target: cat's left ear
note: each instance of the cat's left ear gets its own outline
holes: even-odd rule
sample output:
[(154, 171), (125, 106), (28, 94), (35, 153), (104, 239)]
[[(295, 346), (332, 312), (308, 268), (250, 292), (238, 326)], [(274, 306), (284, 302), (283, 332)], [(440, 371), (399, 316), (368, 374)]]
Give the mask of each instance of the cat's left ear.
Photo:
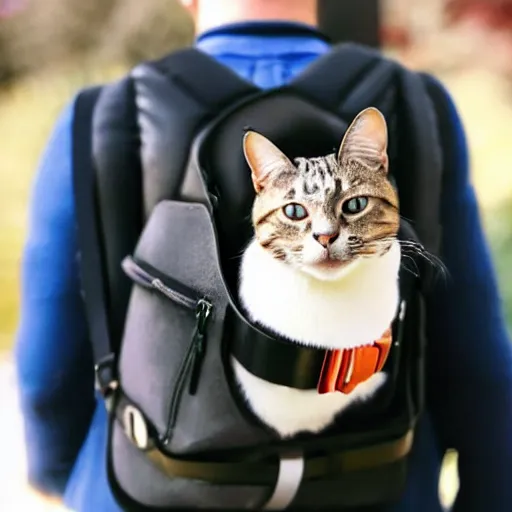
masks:
[(388, 157), (387, 153), (388, 137), (387, 126), (386, 121), (382, 113), (377, 109), (373, 107), (369, 107), (358, 114), (349, 127), (342, 141), (338, 154), (338, 161), (342, 165), (352, 160), (358, 161), (366, 167), (377, 170), (381, 169), (387, 173), (388, 169)]
[(263, 135), (253, 131), (248, 131), (245, 135), (243, 141), (243, 147), (246, 160), (251, 170), (251, 175), (255, 191), (258, 193), (263, 189), (267, 180), (274, 172), (282, 170), (284, 167), (293, 166), (288, 157)]

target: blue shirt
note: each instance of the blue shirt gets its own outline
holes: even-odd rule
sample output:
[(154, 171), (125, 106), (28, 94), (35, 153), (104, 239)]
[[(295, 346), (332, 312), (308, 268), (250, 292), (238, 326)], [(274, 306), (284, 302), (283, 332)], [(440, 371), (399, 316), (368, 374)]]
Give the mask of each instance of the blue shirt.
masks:
[[(466, 142), (454, 105), (449, 109), (459, 128), (453, 130), (453, 144), (459, 155), (448, 176), (443, 197), (444, 249), (443, 259), (450, 273), (450, 281), (440, 286), (428, 307), (429, 363), (427, 386), (427, 411), (420, 424), (413, 450), (406, 492), (394, 511), (434, 512), (440, 509), (437, 493), (439, 470), (443, 454), (449, 446), (458, 450), (461, 485), (455, 509), (466, 512), (477, 511), (510, 512), (512, 505), (510, 470), (512, 463), (512, 351), (504, 325), (494, 272), (480, 222), (475, 194), (469, 180)], [(71, 129), (73, 109), (73, 103), (65, 109), (56, 125), (36, 175), (31, 203), (29, 232), (23, 255), (21, 317), (16, 347), (16, 356), (29, 459), (29, 478), (34, 485), (47, 492), (62, 494), (68, 507), (79, 512), (118, 512), (107, 483), (105, 465), (106, 415), (102, 402), (96, 403), (93, 385), (92, 359), (79, 291), (71, 160)], [(262, 88), (275, 87), (287, 82), (329, 49), (328, 43), (312, 30), (292, 24), (245, 24), (229, 26), (205, 34), (197, 40), (198, 47)]]

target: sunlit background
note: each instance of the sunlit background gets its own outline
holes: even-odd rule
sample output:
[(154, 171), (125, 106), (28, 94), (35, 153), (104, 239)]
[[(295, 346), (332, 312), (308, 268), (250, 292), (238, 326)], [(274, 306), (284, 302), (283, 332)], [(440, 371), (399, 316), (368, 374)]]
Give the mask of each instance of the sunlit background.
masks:
[[(34, 512), (56, 510), (55, 506), (30, 493), (25, 484), (23, 443), (10, 355), (18, 322), (20, 256), (26, 232), (27, 210), (34, 171), (57, 115), (80, 86), (114, 79), (141, 60), (160, 56), (193, 40), (191, 20), (173, 0), (0, 0), (0, 347), (0, 511), (19, 511), (25, 507)], [(428, 71), (439, 77), (452, 93), (461, 114), (468, 136), (472, 162), (471, 170), (499, 278), (508, 324), (512, 328), (512, 165), (512, 2), (501, 0), (381, 0), (381, 35), (385, 52), (414, 68)], [(439, 490), (447, 504), (457, 489), (456, 456), (448, 456)]]

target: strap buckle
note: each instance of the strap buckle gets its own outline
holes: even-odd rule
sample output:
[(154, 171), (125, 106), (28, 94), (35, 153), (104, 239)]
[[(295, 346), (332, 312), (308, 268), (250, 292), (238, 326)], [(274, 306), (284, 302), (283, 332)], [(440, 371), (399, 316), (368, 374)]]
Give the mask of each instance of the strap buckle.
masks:
[(114, 354), (109, 354), (94, 365), (95, 375), (95, 387), (100, 393), (104, 399), (110, 398), (114, 391), (120, 386), (115, 374), (114, 366), (115, 358)]
[(122, 414), (124, 431), (129, 440), (140, 450), (147, 450), (151, 445), (151, 440), (145, 418), (139, 409), (130, 404), (126, 406)]

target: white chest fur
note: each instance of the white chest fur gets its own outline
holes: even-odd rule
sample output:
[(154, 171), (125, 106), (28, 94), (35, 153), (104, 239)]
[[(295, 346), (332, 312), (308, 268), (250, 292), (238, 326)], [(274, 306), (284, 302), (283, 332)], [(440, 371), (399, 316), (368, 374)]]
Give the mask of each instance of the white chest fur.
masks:
[[(288, 338), (305, 345), (335, 349), (353, 348), (378, 339), (389, 326), (396, 314), (399, 300), (398, 273), (400, 262), (400, 250), (398, 242), (383, 257), (360, 260), (348, 274), (338, 281), (321, 281), (293, 269), (274, 259), (254, 241), (246, 251), (243, 258), (239, 293), (242, 302), (253, 320)], [(339, 392), (320, 395), (314, 390), (300, 390), (272, 384), (251, 374), (233, 358), (232, 363), (237, 380), (252, 410), (267, 424), (272, 427), (283, 437), (290, 436), (302, 431), (318, 432), (328, 426), (337, 414), (354, 401), (369, 397), (385, 382), (385, 374), (379, 373), (359, 385), (348, 395)]]

